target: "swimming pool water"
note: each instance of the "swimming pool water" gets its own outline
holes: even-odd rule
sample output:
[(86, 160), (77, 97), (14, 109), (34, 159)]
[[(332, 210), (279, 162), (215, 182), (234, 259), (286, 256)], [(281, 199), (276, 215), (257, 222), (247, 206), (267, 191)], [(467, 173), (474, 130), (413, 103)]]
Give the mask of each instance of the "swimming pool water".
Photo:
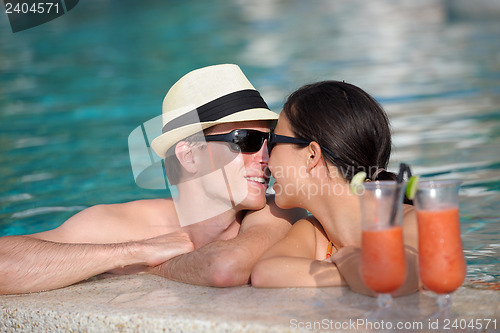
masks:
[(461, 192), (461, 216), (463, 239), (468, 265), (468, 281), (500, 282), (500, 92), (500, 19), (450, 17), (444, 1), (318, 1), (311, 4), (300, 1), (172, 1), (167, 4), (151, 1), (87, 1), (81, 3), (65, 16), (35, 28), (13, 34), (4, 15), (0, 23), (0, 235), (31, 233), (56, 227), (73, 214), (90, 205), (166, 196), (166, 192), (141, 189), (135, 185), (128, 156), (127, 137), (134, 128), (161, 113), (161, 102), (168, 88), (182, 75), (195, 68), (226, 62), (239, 64), (273, 109), (279, 111), (286, 95), (305, 83), (326, 79), (344, 80), (362, 87), (378, 99), (391, 117), (395, 147), (391, 165), (393, 170), (401, 160), (412, 165), (414, 173), (445, 178), (462, 178), (464, 182)]

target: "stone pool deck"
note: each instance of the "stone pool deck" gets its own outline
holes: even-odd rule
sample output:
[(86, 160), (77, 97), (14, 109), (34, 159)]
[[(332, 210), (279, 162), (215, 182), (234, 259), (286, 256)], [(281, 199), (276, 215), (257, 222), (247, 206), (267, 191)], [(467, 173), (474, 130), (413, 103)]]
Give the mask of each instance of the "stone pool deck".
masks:
[[(435, 298), (431, 293), (423, 292), (395, 299), (393, 309), (406, 314), (405, 318), (392, 314), (390, 318), (371, 322), (371, 327), (364, 321), (365, 313), (376, 305), (375, 299), (353, 293), (345, 287), (313, 288), (260, 289), (247, 286), (228, 288), (213, 288), (188, 285), (149, 275), (113, 276), (108, 275), (93, 279), (59, 290), (21, 295), (0, 296), (0, 332), (250, 332), (286, 332), (309, 331), (368, 332), (383, 332), (392, 325), (394, 331), (419, 332), (435, 332), (436, 319), (429, 321), (426, 317), (436, 309)], [(453, 294), (452, 312), (446, 317), (438, 318), (439, 329), (445, 332), (498, 332), (500, 328), (500, 291), (484, 290), (462, 287)], [(477, 326), (456, 330), (451, 326), (456, 318), (459, 325), (474, 319), (474, 326), (482, 322), (483, 328)], [(413, 325), (412, 329), (396, 330), (397, 323), (401, 325)], [(496, 320), (496, 330), (492, 321), (485, 330), (486, 319)], [(444, 326), (449, 319), (449, 330)]]

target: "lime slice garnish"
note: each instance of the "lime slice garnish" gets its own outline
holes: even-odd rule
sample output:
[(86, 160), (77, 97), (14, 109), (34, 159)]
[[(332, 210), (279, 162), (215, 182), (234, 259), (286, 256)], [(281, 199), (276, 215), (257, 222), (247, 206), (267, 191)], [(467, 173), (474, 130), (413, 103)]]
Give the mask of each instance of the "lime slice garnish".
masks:
[(358, 191), (357, 191), (361, 185), (365, 180), (367, 175), (366, 172), (362, 171), (360, 171), (354, 175), (350, 183), (350, 186), (351, 190), (355, 195), (358, 194)]
[(413, 176), (409, 178), (408, 183), (406, 189), (406, 195), (408, 199), (413, 200), (413, 199), (415, 196), (418, 186), (419, 176)]

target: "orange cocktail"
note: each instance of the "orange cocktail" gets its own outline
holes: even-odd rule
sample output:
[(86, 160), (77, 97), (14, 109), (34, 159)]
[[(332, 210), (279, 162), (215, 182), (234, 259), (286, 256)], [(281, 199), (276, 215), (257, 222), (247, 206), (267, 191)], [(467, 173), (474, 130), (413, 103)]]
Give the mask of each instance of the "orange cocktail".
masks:
[(425, 287), (439, 294), (443, 294), (451, 292), (457, 289), (463, 283), (466, 273), (466, 265), (463, 253), (460, 236), (459, 213), (458, 207), (453, 208), (434, 210), (417, 210), (418, 227), (419, 237), (419, 264), (420, 276)]
[(463, 253), (460, 235), (459, 212), (459, 198), (458, 194), (461, 180), (430, 180), (428, 181), (419, 181), (414, 201), (417, 214), (419, 246), (419, 275), (425, 287), (438, 294), (437, 301), (439, 310), (430, 317), (436, 317), (442, 314), (446, 316), (451, 307), (451, 298), (449, 294), (458, 288), (463, 283), (466, 273), (466, 263)]
[(403, 241), (403, 236), (401, 224), (402, 220), (402, 202), (405, 184), (392, 181), (374, 181), (372, 182), (365, 182), (361, 185), (363, 190), (359, 194), (362, 217), (361, 272), (361, 277), (367, 288), (377, 293), (377, 299), (378, 309), (373, 316), (382, 309), (386, 309), (391, 306), (392, 300), (390, 293), (395, 291), (404, 284), (406, 277), (406, 264)]
[(400, 287), (404, 282), (406, 278), (406, 265), (403, 241), (402, 226), (395, 226), (382, 229), (362, 230), (362, 251), (361, 255), (362, 275), (363, 280), (367, 287), (376, 292), (381, 293), (389, 293), (394, 291)]

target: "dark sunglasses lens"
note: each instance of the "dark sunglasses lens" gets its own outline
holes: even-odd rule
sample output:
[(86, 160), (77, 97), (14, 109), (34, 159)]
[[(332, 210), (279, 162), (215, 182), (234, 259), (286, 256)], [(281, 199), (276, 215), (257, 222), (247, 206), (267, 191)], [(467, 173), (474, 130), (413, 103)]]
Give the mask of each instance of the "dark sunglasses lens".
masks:
[(240, 152), (242, 151), (239, 144), (233, 142), (229, 142), (230, 148), (233, 152)]
[(249, 153), (258, 152), (262, 146), (262, 145), (268, 134), (257, 131), (246, 131), (241, 133), (241, 135), (236, 135), (234, 143), (238, 145), (241, 151), (242, 152)]

